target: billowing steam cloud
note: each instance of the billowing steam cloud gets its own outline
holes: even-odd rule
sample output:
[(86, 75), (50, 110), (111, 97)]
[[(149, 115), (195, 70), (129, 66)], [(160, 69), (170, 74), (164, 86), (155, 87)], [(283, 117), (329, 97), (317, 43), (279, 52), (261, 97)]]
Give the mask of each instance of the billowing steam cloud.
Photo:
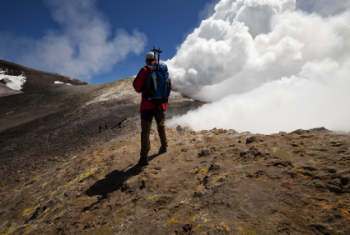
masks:
[(262, 133), (268, 133), (323, 126), (330, 129), (350, 131), (350, 91), (350, 4), (347, 0), (327, 1), (307, 0), (298, 2), (292, 0), (221, 0), (215, 7), (215, 13), (207, 19), (202, 21), (199, 27), (190, 34), (179, 49), (176, 56), (167, 62), (175, 89), (198, 100), (212, 102), (195, 111), (169, 121), (170, 125), (187, 125), (196, 130), (216, 128), (223, 128)]
[(145, 35), (136, 30), (130, 35), (126, 32), (122, 30), (117, 30), (114, 34), (111, 30), (111, 26), (104, 18), (103, 14), (96, 9), (94, 0), (46, 0), (45, 3), (51, 10), (53, 19), (61, 25), (61, 31), (48, 31), (45, 36), (38, 40), (24, 38), (18, 39), (2, 33), (2, 42), (11, 45), (13, 50), (22, 55), (17, 61), (25, 65), (46, 71), (55, 72), (83, 80), (88, 80), (93, 76), (110, 70), (114, 64), (124, 59), (128, 54), (133, 53), (140, 54), (144, 49), (147, 39)]

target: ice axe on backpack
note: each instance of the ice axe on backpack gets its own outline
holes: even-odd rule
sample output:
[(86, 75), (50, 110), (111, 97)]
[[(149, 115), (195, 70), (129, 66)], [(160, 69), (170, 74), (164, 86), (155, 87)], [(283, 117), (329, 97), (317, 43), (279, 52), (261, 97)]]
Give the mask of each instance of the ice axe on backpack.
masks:
[(160, 57), (160, 53), (162, 53), (161, 49), (160, 51), (160, 46), (159, 49), (155, 49), (154, 45), (153, 48), (153, 50), (150, 50), (154, 52), (154, 57), (156, 57), (156, 51), (158, 54), (158, 64), (157, 62), (158, 67), (157, 70), (159, 70), (159, 65)]

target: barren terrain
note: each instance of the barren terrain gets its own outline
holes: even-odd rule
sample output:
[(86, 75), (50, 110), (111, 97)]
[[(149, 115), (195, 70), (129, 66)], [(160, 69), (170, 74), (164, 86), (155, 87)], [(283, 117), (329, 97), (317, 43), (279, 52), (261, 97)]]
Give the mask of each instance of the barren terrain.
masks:
[[(0, 199), (0, 234), (212, 234), (267, 234), (350, 234), (350, 133), (339, 133), (320, 128), (268, 135), (252, 134), (248, 132), (239, 133), (234, 130), (217, 129), (195, 132), (180, 126), (167, 128), (169, 143), (168, 152), (161, 155), (156, 154), (160, 145), (155, 123), (151, 133), (150, 165), (143, 167), (137, 165), (140, 147), (139, 95), (132, 90), (133, 77), (97, 86), (87, 85), (79, 86), (51, 85), (10, 96), (0, 97)], [(198, 107), (203, 104), (183, 97), (179, 93), (173, 92), (169, 103), (168, 118)]]

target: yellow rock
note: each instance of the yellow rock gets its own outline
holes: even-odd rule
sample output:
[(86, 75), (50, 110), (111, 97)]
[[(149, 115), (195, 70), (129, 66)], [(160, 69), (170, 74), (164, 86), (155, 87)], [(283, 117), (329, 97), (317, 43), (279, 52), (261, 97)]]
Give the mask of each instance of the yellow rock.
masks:
[(152, 195), (154, 196), (149, 195), (147, 198), (148, 200), (152, 200), (154, 198), (158, 196), (156, 195)]
[(240, 228), (240, 232), (238, 232), (242, 235), (256, 235), (256, 232), (249, 227), (247, 226), (243, 226)]
[(222, 223), (220, 223), (220, 227), (221, 226), (227, 231), (229, 231), (230, 230), (228, 226), (227, 226)]
[(22, 216), (26, 217), (30, 215), (31, 213), (35, 211), (36, 207), (32, 208), (26, 209), (22, 212)]
[(9, 227), (9, 231), (8, 229), (7, 233), (0, 234), (1, 235), (8, 235), (12, 233), (16, 228), (11, 227), (10, 229)]
[(168, 220), (167, 226), (175, 225), (176, 224), (181, 225), (181, 223), (173, 218), (169, 221)]
[(28, 234), (27, 233), (31, 231), (29, 230), (31, 230), (35, 227), (37, 226), (31, 225), (30, 225), (28, 226), (24, 229), (24, 234)]
[(193, 227), (193, 231), (196, 233), (198, 233), (202, 230), (202, 226), (198, 224), (194, 229)]
[(202, 177), (203, 179), (207, 172), (207, 169), (204, 169), (204, 168), (200, 170), (199, 171), (196, 175), (195, 177), (196, 179), (200, 178), (202, 181)]

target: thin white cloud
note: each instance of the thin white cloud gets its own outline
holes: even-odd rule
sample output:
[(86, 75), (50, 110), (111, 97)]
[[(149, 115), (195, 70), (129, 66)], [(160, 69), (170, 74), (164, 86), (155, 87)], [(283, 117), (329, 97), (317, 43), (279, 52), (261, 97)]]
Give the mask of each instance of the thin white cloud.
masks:
[(350, 94), (344, 87), (350, 87), (349, 77), (350, 71), (350, 7), (343, 9), (348, 4), (339, 0), (336, 14), (330, 13), (324, 16), (329, 4), (308, 6), (308, 10), (298, 8), (296, 0), (221, 0), (215, 7), (215, 13), (204, 21), (189, 35), (178, 51), (176, 56), (167, 62), (173, 82), (173, 87), (184, 94), (198, 100), (213, 102), (196, 111), (170, 121), (171, 125), (188, 125), (195, 129), (232, 128), (241, 131), (248, 131), (265, 133), (323, 126), (333, 129), (350, 131), (349, 121), (350, 113), (345, 109), (350, 100)]
[[(113, 65), (123, 60), (131, 53), (139, 54), (143, 51), (147, 41), (145, 34), (135, 30), (130, 34), (121, 29), (113, 31), (111, 26), (100, 11), (96, 8), (94, 0), (44, 0), (45, 3), (51, 11), (53, 19), (61, 26), (60, 30), (52, 30), (47, 32), (41, 39), (29, 41), (30, 46), (22, 41), (17, 43), (15, 51), (22, 51), (17, 61), (27, 66), (47, 71), (60, 73), (71, 77), (83, 80), (89, 80), (92, 76), (110, 71)], [(11, 38), (7, 35), (7, 39), (3, 37), (0, 41), (10, 42)], [(3, 53), (7, 55), (11, 52)]]
[(220, 0), (210, 0), (210, 1), (206, 3), (203, 9), (199, 12), (198, 17), (200, 21), (204, 20), (208, 18), (214, 14), (215, 10), (214, 8), (215, 6), (219, 1)]

